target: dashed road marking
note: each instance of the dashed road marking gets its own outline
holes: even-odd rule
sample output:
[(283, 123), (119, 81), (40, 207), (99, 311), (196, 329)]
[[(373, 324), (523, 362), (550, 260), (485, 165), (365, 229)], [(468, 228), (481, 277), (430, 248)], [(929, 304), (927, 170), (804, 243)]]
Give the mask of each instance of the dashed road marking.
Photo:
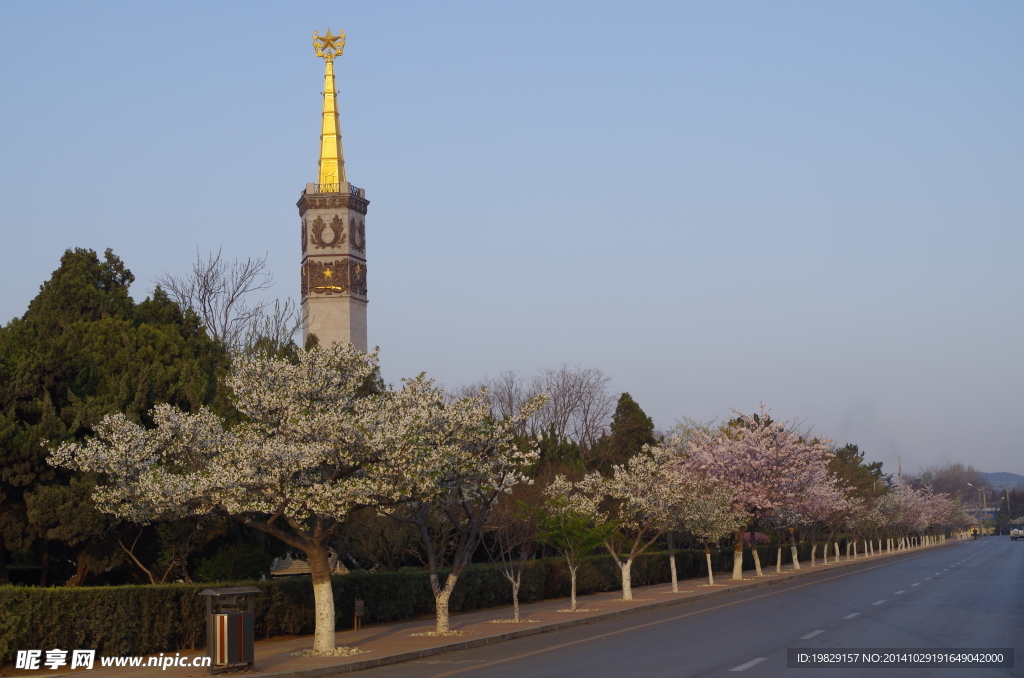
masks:
[(926, 577), (925, 580), (929, 580), (933, 578), (932, 577)]
[(756, 658), (752, 660), (731, 669), (729, 670), (732, 672), (744, 671), (758, 664), (767, 660), (767, 658)]
[(807, 640), (812, 638), (825, 632), (825, 629), (819, 629), (811, 632), (800, 638), (800, 640)]
[(905, 590), (902, 590), (895, 592), (894, 595), (900, 595), (906, 592)]
[(855, 612), (850, 614), (843, 617), (843, 619), (851, 619), (855, 617), (860, 615), (862, 613), (857, 612)]
[(919, 583), (915, 583), (911, 585), (913, 587), (918, 586), (921, 584)]
[(884, 600), (879, 600), (871, 604), (874, 606), (880, 605), (886, 602), (886, 600), (882, 599)]

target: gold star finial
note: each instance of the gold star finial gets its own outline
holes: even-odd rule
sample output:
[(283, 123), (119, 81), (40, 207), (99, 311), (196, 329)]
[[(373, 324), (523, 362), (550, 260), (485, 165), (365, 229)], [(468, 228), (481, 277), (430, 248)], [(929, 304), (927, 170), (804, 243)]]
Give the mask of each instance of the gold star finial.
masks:
[(325, 36), (319, 36), (317, 31), (313, 33), (313, 45), (317, 56), (330, 60), (343, 54), (346, 37), (343, 30), (336, 36), (332, 34), (329, 28)]

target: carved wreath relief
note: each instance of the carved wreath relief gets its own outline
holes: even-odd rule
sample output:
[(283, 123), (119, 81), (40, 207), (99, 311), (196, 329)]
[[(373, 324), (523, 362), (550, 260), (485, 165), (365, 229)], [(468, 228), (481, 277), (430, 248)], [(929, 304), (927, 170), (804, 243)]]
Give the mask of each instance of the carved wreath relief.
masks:
[(333, 261), (310, 261), (302, 268), (302, 296), (307, 296), (310, 292), (318, 294), (330, 295), (347, 293), (349, 289), (349, 259), (340, 259)]
[(360, 251), (364, 251), (366, 242), (365, 239), (365, 223), (361, 218), (357, 223), (355, 219), (353, 219), (350, 229), (351, 233), (350, 243), (353, 248)]
[(366, 296), (367, 291), (366, 278), (366, 267), (364, 263), (346, 258), (321, 262), (313, 260), (308, 261), (301, 269), (301, 293), (303, 297), (313, 294), (319, 294), (327, 296), (352, 293), (357, 295)]
[(357, 295), (366, 296), (367, 292), (366, 273), (366, 267), (365, 263), (353, 262), (350, 268), (350, 282), (352, 293)]
[(311, 230), (311, 240), (317, 249), (336, 247), (344, 244), (346, 238), (344, 228), (344, 221), (336, 214), (330, 224), (331, 236), (329, 240), (324, 238), (324, 233), (328, 226), (322, 217), (318, 216), (313, 222)]

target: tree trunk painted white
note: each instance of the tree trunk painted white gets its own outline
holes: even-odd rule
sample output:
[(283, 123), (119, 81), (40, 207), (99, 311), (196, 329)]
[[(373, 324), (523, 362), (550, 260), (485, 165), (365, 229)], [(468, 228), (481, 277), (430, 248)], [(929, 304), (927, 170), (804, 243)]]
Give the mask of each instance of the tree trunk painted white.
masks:
[(571, 601), (570, 610), (574, 612), (577, 608), (576, 585), (578, 563), (574, 564), (570, 564), (569, 566), (571, 581)]
[(777, 549), (776, 573), (781, 573), (782, 561), (782, 549), (781, 544)]
[(710, 551), (706, 549), (705, 551), (706, 559), (708, 574), (709, 586), (713, 586), (714, 584), (712, 565), (712, 561)]
[(798, 557), (798, 550), (795, 545), (791, 545), (790, 548), (791, 552), (791, 556), (794, 570), (800, 570), (801, 568)]
[(330, 575), (330, 567), (328, 550), (321, 546), (317, 548), (310, 548), (306, 553), (311, 571), (311, 576), (314, 593), (315, 625), (313, 652), (320, 654), (331, 654), (335, 649), (335, 608)]
[(810, 567), (816, 567), (816, 543), (812, 542), (812, 546), (810, 562)]
[(518, 596), (521, 582), (518, 576), (517, 579), (513, 584), (513, 611), (514, 613), (513, 622), (520, 622), (520, 609)]
[(666, 533), (666, 543), (668, 548), (670, 564), (672, 591), (674, 593), (678, 593), (678, 584), (676, 562), (674, 550), (674, 534), (672, 530), (668, 530)]
[(759, 554), (755, 544), (752, 548), (752, 555), (755, 566), (756, 575), (759, 577), (763, 575), (759, 558)]
[(633, 600), (631, 585), (631, 567), (633, 560), (631, 557), (619, 565), (622, 579), (622, 600), (627, 601)]
[(449, 602), (451, 593), (457, 581), (457, 577), (449, 573), (443, 588), (439, 586), (438, 578), (436, 574), (431, 574), (431, 584), (435, 599), (436, 613), (436, 633), (440, 635), (449, 633)]
[[(836, 562), (839, 562), (840, 558), (840, 546), (838, 542), (835, 542), (834, 545), (835, 554), (835, 558)], [(849, 550), (849, 546), (848, 545), (847, 550)]]
[(826, 541), (823, 545), (823, 564), (828, 566), (829, 548), (830, 544)]
[(734, 558), (732, 576), (732, 580), (743, 580), (742, 571), (743, 541), (743, 534), (745, 530), (741, 528), (734, 535)]

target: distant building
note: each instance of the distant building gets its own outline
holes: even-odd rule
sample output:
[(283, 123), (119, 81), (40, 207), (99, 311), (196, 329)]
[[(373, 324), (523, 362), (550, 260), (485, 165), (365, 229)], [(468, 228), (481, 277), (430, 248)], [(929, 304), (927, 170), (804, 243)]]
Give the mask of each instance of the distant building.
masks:
[[(303, 575), (311, 575), (311, 568), (308, 562), (304, 560), (293, 558), (292, 554), (288, 554), (285, 558), (275, 558), (272, 563), (270, 569), (271, 578)], [(343, 564), (337, 554), (331, 553), (329, 559), (331, 570), (333, 574), (349, 574), (349, 570)]]

